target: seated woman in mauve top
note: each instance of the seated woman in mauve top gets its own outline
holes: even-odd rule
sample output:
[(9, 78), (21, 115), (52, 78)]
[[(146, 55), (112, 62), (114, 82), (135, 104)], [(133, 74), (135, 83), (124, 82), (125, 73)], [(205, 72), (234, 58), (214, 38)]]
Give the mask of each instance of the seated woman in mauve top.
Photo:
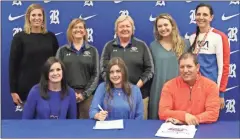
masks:
[(27, 98), (27, 100), (24, 106), (23, 117), (21, 118), (26, 119), (76, 119), (76, 111), (77, 113), (76, 104), (76, 100), (75, 93), (73, 89), (67, 86), (67, 84), (65, 74), (65, 69), (63, 64), (61, 61), (54, 57), (50, 57), (43, 66), (41, 76), (40, 83), (32, 87)]
[(139, 88), (135, 85), (129, 83), (128, 79), (127, 68), (123, 60), (119, 57), (113, 57), (109, 62), (107, 67), (106, 76), (106, 82), (101, 83), (98, 87), (93, 98), (93, 99), (92, 103), (90, 107), (89, 114), (90, 118), (102, 121), (106, 120), (123, 119), (143, 119), (144, 112), (143, 108), (143, 104), (141, 92)]

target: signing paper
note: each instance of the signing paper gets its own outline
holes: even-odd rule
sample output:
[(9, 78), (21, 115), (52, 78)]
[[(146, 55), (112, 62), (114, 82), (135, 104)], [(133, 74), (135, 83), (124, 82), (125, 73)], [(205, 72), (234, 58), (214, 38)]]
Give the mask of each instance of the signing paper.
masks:
[(193, 138), (195, 134), (197, 129), (196, 128), (194, 125), (175, 125), (169, 122), (170, 123), (163, 123), (155, 135), (155, 136), (162, 137), (179, 138)]
[(94, 127), (92, 128), (95, 129), (123, 129), (124, 128), (123, 125), (123, 120), (121, 119), (122, 120), (117, 120), (103, 121), (96, 121), (96, 123)]

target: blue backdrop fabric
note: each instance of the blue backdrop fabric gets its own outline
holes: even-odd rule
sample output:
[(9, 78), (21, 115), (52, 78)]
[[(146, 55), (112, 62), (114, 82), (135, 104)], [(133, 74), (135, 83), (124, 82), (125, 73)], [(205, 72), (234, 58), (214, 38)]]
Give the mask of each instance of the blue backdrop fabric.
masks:
[[(48, 30), (54, 32), (61, 46), (67, 43), (66, 32), (68, 25), (72, 19), (81, 17), (86, 21), (89, 35), (88, 39), (89, 43), (97, 47), (100, 55), (106, 42), (114, 38), (114, 22), (120, 14), (129, 14), (134, 19), (136, 28), (135, 36), (145, 41), (149, 45), (154, 40), (153, 31), (153, 25), (155, 17), (162, 13), (170, 13), (176, 21), (178, 25), (181, 35), (187, 39), (190, 35), (195, 32), (196, 26), (194, 11), (199, 2), (189, 1), (174, 2), (162, 1), (135, 2), (123, 1), (107, 1), (105, 2), (99, 1), (38, 1), (44, 7), (47, 21), (47, 26)], [(220, 120), (235, 120), (239, 119), (239, 95), (240, 91), (239, 86), (240, 82), (238, 76), (240, 72), (239, 67), (240, 60), (239, 41), (239, 18), (240, 14), (239, 7), (239, 1), (228, 1), (223, 2), (206, 2), (212, 5), (214, 10), (214, 19), (212, 23), (213, 27), (223, 32), (228, 36), (231, 46), (231, 52), (229, 80), (226, 93), (225, 94), (225, 107), (220, 114)], [(21, 119), (22, 110), (18, 107), (14, 106), (9, 90), (9, 84), (8, 67), (10, 47), (13, 36), (18, 32), (23, 30), (25, 12), (28, 6), (34, 2), (27, 1), (1, 1), (2, 11), (1, 17), (2, 21), (2, 25), (1, 64), (1, 89), (2, 119)]]

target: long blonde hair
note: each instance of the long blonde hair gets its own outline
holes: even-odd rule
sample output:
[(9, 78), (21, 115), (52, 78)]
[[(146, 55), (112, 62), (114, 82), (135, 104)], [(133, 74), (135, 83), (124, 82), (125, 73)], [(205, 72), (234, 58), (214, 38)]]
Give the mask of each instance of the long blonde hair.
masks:
[(73, 27), (79, 23), (83, 23), (84, 28), (86, 33), (87, 34), (83, 37), (84, 41), (87, 41), (88, 39), (87, 29), (86, 24), (84, 20), (79, 18), (76, 18), (72, 20), (69, 25), (67, 31), (67, 39), (69, 44), (73, 43), (74, 37), (73, 39), (72, 33)]
[(186, 46), (184, 45), (186, 45), (182, 37), (180, 36), (179, 31), (177, 25), (175, 21), (172, 17), (172, 16), (166, 13), (162, 13), (164, 14), (160, 14), (156, 19), (154, 25), (154, 33), (155, 39), (159, 41), (160, 39), (161, 41), (162, 37), (159, 33), (157, 27), (157, 23), (159, 19), (165, 19), (169, 20), (170, 24), (171, 22), (172, 27), (172, 31), (171, 35), (173, 44), (173, 50), (178, 58), (179, 57), (180, 57), (184, 51), (184, 50)]
[(43, 17), (43, 25), (41, 27), (41, 33), (45, 34), (46, 32), (47, 34), (46, 22), (46, 18), (45, 13), (43, 7), (39, 4), (31, 4), (27, 9), (25, 14), (25, 18), (24, 31), (25, 33), (30, 34), (31, 32), (30, 18), (30, 14), (33, 10), (38, 9), (40, 9), (42, 11)]

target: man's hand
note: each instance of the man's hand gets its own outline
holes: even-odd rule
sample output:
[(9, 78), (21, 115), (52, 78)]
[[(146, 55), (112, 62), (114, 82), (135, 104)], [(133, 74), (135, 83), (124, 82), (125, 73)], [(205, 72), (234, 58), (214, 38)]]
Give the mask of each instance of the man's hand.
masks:
[(220, 98), (220, 109), (223, 109), (225, 106), (225, 99), (224, 98)]
[(189, 125), (199, 125), (199, 123), (197, 117), (191, 114), (187, 113), (185, 115), (185, 122)]
[(169, 118), (165, 121), (167, 122), (171, 122), (171, 123), (176, 125), (178, 124), (182, 124), (184, 123), (179, 120), (174, 118)]

